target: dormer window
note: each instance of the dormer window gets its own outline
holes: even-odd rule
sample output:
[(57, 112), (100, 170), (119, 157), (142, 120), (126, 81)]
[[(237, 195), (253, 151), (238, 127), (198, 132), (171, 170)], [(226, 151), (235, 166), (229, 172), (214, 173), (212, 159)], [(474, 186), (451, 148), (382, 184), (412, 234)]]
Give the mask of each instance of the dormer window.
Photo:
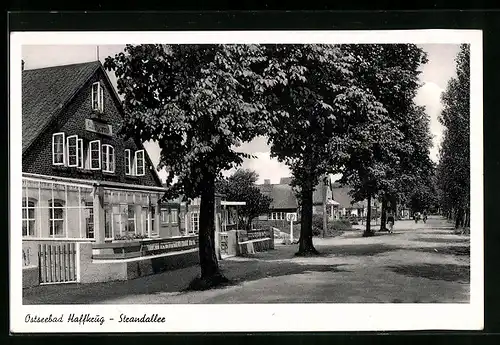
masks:
[(97, 82), (92, 84), (92, 110), (99, 112), (103, 112), (104, 104), (103, 93), (103, 89), (100, 83), (101, 82)]
[(61, 133), (54, 133), (52, 139), (52, 159), (53, 165), (65, 165), (65, 133), (59, 132)]

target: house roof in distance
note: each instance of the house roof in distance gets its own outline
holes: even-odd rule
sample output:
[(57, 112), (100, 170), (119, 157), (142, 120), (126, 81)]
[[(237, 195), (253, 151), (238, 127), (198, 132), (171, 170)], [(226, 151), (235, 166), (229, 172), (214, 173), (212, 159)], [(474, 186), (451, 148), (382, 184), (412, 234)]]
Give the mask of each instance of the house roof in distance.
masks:
[[(267, 182), (261, 185), (257, 185), (263, 194), (267, 195), (273, 199), (270, 206), (271, 209), (296, 209), (298, 206), (298, 202), (294, 192), (290, 184), (291, 180), (291, 177), (282, 177), (279, 184), (272, 184)], [(313, 205), (323, 204), (323, 193), (321, 188), (318, 188), (323, 184), (319, 184), (313, 193)]]

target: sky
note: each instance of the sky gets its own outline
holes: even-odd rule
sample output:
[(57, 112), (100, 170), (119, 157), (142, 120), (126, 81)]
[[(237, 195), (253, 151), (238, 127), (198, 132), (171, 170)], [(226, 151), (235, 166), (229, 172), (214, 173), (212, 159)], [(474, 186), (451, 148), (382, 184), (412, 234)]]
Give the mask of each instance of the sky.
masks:
[[(430, 158), (437, 162), (438, 152), (443, 129), (437, 120), (442, 108), (440, 100), (441, 94), (445, 89), (449, 79), (455, 76), (455, 64), (454, 60), (459, 50), (459, 45), (453, 44), (424, 44), (420, 45), (428, 55), (428, 63), (422, 66), (420, 78), (422, 86), (418, 91), (415, 101), (418, 105), (425, 106), (431, 121), (430, 125), (434, 145), (430, 153)], [(22, 54), (26, 69), (30, 69), (84, 62), (99, 60), (103, 63), (107, 56), (112, 56), (123, 51), (125, 45), (100, 45), (98, 50), (96, 45), (25, 45), (22, 49)], [(253, 154), (257, 158), (251, 159), (246, 159), (241, 167), (254, 170), (259, 174), (259, 183), (263, 183), (263, 179), (269, 179), (273, 183), (278, 183), (281, 177), (286, 177), (291, 175), (287, 166), (270, 157), (270, 149), (264, 137), (259, 137), (250, 142), (244, 144), (237, 150)], [(146, 142), (145, 147), (155, 165), (159, 163), (159, 150), (158, 145), (152, 142)], [(108, 74), (116, 88), (116, 79), (113, 73)], [(163, 181), (166, 177), (166, 171), (160, 171), (159, 176)]]

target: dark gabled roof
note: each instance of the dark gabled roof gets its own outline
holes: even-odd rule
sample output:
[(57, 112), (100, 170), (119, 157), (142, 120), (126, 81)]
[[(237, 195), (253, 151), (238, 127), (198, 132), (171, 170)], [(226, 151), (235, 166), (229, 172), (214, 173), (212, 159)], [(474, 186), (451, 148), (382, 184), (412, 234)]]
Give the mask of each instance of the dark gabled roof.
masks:
[(22, 151), (25, 152), (28, 148), (73, 97), (94, 74), (102, 66), (98, 60), (93, 62), (83, 63), (28, 70), (23, 71), (22, 78)]
[[(24, 70), (22, 76), (22, 150), (23, 155), (36, 139), (59, 114), (62, 109), (69, 103), (99, 69), (103, 71), (105, 78), (113, 91), (113, 97), (120, 110), (122, 110), (120, 100), (100, 61), (94, 61), (82, 63), (64, 65), (28, 70)], [(159, 187), (162, 183), (156, 170), (152, 169), (153, 177)], [(142, 142), (134, 138), (134, 140), (140, 149), (145, 149)], [(154, 166), (148, 153), (146, 151), (146, 160), (150, 166)]]
[[(278, 183), (280, 184), (263, 184), (258, 186), (262, 193), (272, 198), (272, 201), (270, 207), (272, 209), (294, 209), (298, 207), (298, 203), (294, 192), (291, 186), (288, 184)], [(323, 204), (323, 193), (327, 191), (322, 191), (320, 187), (322, 185), (318, 185), (313, 193), (313, 205)], [(282, 179), (280, 182), (284, 181)]]
[(353, 189), (349, 187), (339, 187), (339, 185), (334, 185), (332, 191), (332, 196), (333, 200), (339, 203), (339, 208), (362, 208), (365, 206), (366, 202), (356, 202), (352, 205), (353, 199), (349, 194), (349, 192)]

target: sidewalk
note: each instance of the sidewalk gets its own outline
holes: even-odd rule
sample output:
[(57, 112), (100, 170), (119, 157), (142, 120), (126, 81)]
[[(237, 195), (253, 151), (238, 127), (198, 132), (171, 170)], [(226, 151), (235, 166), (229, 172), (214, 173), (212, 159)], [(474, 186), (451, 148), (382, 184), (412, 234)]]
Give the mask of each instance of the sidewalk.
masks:
[(469, 237), (453, 235), (453, 230), (444, 220), (432, 218), (425, 224), (412, 221), (397, 221), (394, 234), (380, 233), (373, 237), (363, 238), (360, 230), (349, 231), (338, 237), (325, 239), (314, 238), (315, 247), (323, 254), (319, 257), (307, 258), (294, 257), (298, 245), (287, 246), (277, 245), (275, 250), (254, 255), (248, 258), (231, 258), (219, 262), (224, 273), (233, 282), (232, 286), (201, 292), (180, 292), (199, 272), (198, 266), (127, 281), (84, 285), (58, 285), (37, 287), (23, 292), (25, 304), (118, 304), (220, 303), (332, 303), (425, 302), (469, 302)]

